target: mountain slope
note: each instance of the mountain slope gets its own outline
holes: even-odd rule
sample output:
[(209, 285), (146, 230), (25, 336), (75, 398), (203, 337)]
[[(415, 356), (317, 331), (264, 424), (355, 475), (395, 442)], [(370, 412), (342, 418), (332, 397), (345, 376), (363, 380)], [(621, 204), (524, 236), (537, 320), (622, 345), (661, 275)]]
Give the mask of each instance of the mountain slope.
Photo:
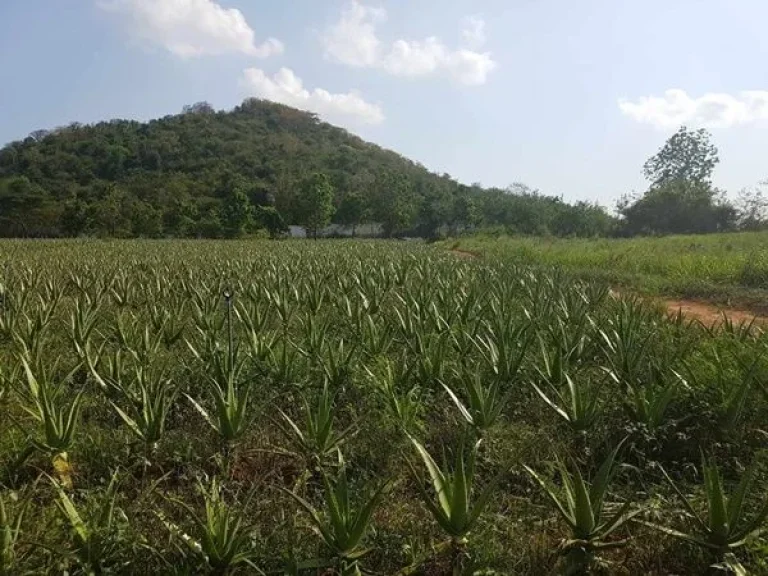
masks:
[[(458, 228), (479, 223), (509, 225), (498, 216), (509, 210), (502, 191), (487, 191), (460, 185), (447, 176), (439, 176), (396, 153), (364, 141), (342, 129), (320, 121), (315, 115), (270, 102), (250, 98), (231, 111), (216, 111), (203, 102), (186, 108), (183, 113), (144, 123), (117, 119), (92, 125), (75, 124), (49, 132), (38, 130), (22, 141), (10, 143), (0, 150), (0, 236), (69, 236), (87, 234), (110, 236), (222, 236), (233, 230), (226, 220), (239, 209), (268, 208), (284, 223), (301, 223), (303, 216), (302, 183), (314, 172), (326, 173), (335, 190), (335, 220), (353, 225), (366, 220), (382, 222), (388, 234), (411, 229), (428, 236), (442, 227)], [(551, 211), (554, 204), (567, 208), (556, 199), (529, 194), (524, 203)], [(257, 210), (253, 226), (269, 225), (270, 220), (259, 219)], [(248, 198), (248, 206), (237, 206), (240, 191)]]

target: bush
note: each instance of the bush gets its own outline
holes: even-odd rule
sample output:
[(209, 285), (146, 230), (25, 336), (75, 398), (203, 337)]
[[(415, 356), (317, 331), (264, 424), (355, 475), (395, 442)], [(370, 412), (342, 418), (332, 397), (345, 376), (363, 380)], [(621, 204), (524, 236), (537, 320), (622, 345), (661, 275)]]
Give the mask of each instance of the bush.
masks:
[(764, 288), (768, 287), (768, 260), (764, 256), (757, 253), (751, 253), (744, 264), (739, 276), (739, 284), (746, 287), (757, 288)]

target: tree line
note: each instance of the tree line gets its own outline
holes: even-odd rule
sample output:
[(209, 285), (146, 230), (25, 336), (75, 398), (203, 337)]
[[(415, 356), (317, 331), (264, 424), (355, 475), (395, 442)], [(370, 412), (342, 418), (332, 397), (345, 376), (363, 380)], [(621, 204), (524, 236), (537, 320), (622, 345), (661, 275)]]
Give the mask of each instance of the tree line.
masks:
[[(711, 185), (709, 177), (718, 157), (705, 132), (680, 131), (645, 168), (654, 183), (641, 198), (625, 198), (616, 215), (595, 204), (584, 202), (569, 203), (518, 183), (504, 189), (461, 184), (447, 174), (436, 174), (402, 156), (366, 142), (344, 130), (320, 121), (316, 115), (262, 100), (249, 99), (230, 111), (215, 111), (207, 102), (185, 107), (182, 113), (147, 122), (116, 120), (90, 125), (74, 124), (50, 131), (37, 131), (0, 149), (0, 237), (236, 237), (252, 234), (284, 235), (289, 224), (303, 225), (314, 236), (332, 222), (349, 228), (354, 234), (362, 224), (377, 222), (385, 236), (412, 235), (430, 238), (484, 228), (529, 235), (588, 236), (721, 230), (740, 225), (739, 214)], [(754, 210), (752, 225), (762, 226), (762, 208)]]

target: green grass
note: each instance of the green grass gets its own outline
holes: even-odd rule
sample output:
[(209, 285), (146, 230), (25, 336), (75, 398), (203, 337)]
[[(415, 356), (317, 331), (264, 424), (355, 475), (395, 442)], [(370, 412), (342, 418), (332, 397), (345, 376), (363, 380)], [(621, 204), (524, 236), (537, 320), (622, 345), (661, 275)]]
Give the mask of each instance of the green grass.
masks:
[(557, 266), (581, 277), (598, 279), (647, 293), (689, 298), (697, 298), (743, 306), (759, 311), (768, 309), (768, 232), (751, 232), (704, 235), (673, 236), (661, 238), (603, 239), (557, 239), (479, 236), (463, 238), (458, 241), (446, 241), (444, 245), (508, 260), (520, 264), (538, 266)]
[[(0, 527), (0, 574), (96, 573), (229, 574), (286, 574), (292, 562), (388, 574), (444, 575), (461, 566), (469, 573), (534, 575), (556, 573), (596, 557), (607, 574), (702, 575), (716, 557), (691, 543), (677, 541), (650, 524), (681, 531), (692, 530), (685, 506), (662, 473), (659, 463), (699, 513), (708, 510), (701, 480), (701, 450), (718, 463), (725, 492), (732, 495), (745, 469), (753, 463), (754, 482), (745, 498), (744, 514), (751, 516), (768, 490), (768, 336), (729, 325), (714, 330), (673, 318), (642, 302), (611, 296), (605, 282), (580, 280), (570, 273), (510, 261), (505, 245), (541, 250), (543, 243), (507, 240), (472, 240), (466, 248), (483, 250), (485, 257), (458, 259), (442, 247), (395, 241), (0, 241), (0, 496), (10, 530)], [(25, 361), (39, 386), (51, 386), (48, 403), (65, 411), (81, 393), (81, 405), (66, 456), (45, 437)], [(624, 505), (643, 512), (613, 531), (583, 530), (589, 510), (579, 483), (599, 477), (600, 463), (622, 442), (613, 478), (599, 482), (605, 495), (590, 515), (601, 524)], [(752, 574), (768, 574), (766, 536), (753, 536), (734, 553)], [(580, 494), (572, 515), (580, 518), (575, 531), (525, 465), (564, 503), (562, 468)], [(450, 487), (450, 498), (438, 498), (434, 485)], [(583, 554), (573, 536), (592, 540)], [(307, 567), (300, 574), (332, 573)]]

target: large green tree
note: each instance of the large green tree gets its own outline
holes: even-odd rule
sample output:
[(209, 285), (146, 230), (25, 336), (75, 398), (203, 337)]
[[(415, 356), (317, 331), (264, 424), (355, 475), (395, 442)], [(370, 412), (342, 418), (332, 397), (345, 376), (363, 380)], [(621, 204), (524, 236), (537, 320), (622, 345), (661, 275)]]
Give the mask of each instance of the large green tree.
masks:
[(419, 190), (421, 199), (418, 211), (418, 228), (421, 236), (434, 239), (440, 235), (440, 229), (450, 221), (453, 205), (452, 188), (456, 187), (453, 181), (445, 182), (440, 181), (436, 182), (423, 182)]
[(25, 176), (19, 176), (6, 179), (0, 179), (0, 236), (44, 236), (49, 235), (51, 230), (55, 228), (63, 205), (57, 205), (45, 190)]
[(334, 219), (341, 225), (350, 227), (352, 232), (353, 237), (356, 235), (357, 227), (369, 219), (370, 209), (367, 205), (364, 195), (359, 190), (353, 190), (345, 193), (340, 202)]
[(220, 219), (226, 236), (233, 238), (243, 235), (253, 221), (254, 208), (249, 199), (248, 195), (240, 183), (234, 183), (229, 186), (222, 203), (220, 214)]
[(724, 194), (712, 186), (711, 180), (713, 171), (719, 160), (717, 148), (712, 144), (710, 134), (704, 129), (693, 131), (683, 127), (668, 139), (659, 151), (646, 161), (643, 172), (650, 183), (648, 191), (636, 198), (624, 198), (619, 202), (618, 210), (624, 219), (623, 232), (628, 235), (641, 234), (663, 234), (715, 232), (734, 228), (736, 221), (736, 210), (725, 198)]
[(416, 198), (411, 184), (407, 178), (401, 174), (392, 171), (381, 174), (376, 180), (373, 203), (374, 207), (374, 218), (381, 223), (385, 237), (391, 237), (407, 230), (412, 226), (417, 210)]
[(304, 180), (301, 189), (301, 195), (299, 199), (300, 209), (300, 222), (312, 237), (317, 238), (319, 231), (328, 226), (335, 211), (334, 203), (334, 189), (327, 175), (320, 173), (313, 173)]
[(644, 175), (651, 183), (651, 188), (659, 188), (668, 184), (681, 181), (686, 183), (710, 185), (712, 173), (719, 161), (718, 149), (712, 144), (710, 133), (706, 129), (691, 130), (684, 126), (667, 140), (660, 150), (646, 161), (643, 168)]
[(260, 228), (266, 229), (271, 238), (276, 238), (288, 232), (288, 227), (281, 215), (274, 206), (261, 206), (256, 206), (254, 219)]

